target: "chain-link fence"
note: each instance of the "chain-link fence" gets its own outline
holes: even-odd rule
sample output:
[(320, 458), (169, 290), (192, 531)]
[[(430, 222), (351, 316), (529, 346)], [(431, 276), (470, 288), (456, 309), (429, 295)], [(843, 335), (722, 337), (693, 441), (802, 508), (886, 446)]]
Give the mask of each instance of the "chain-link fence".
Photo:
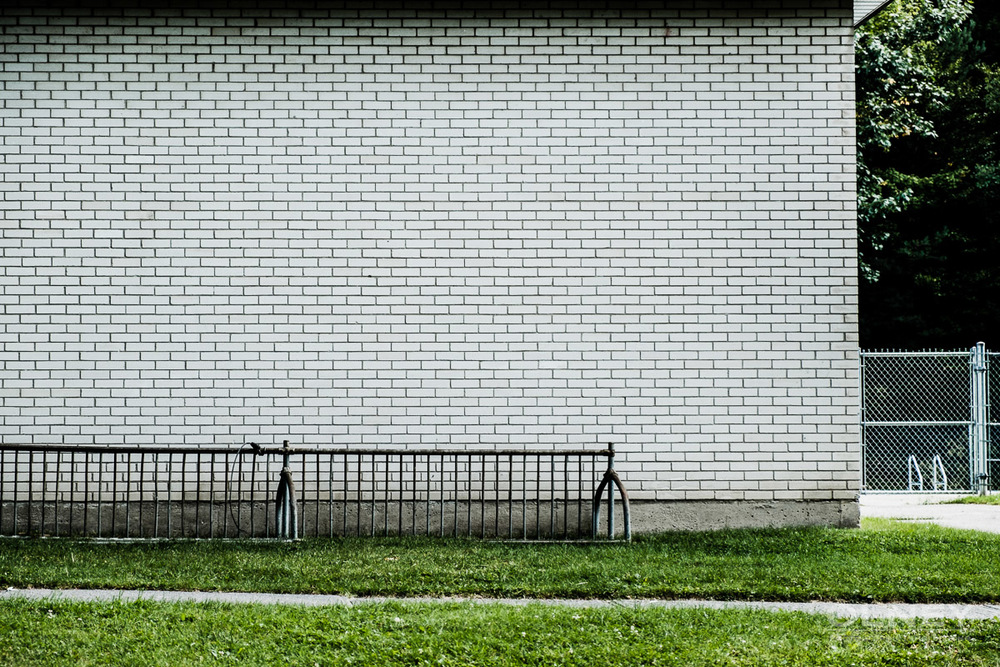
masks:
[(863, 457), (863, 489), (869, 491), (923, 492), (942, 491), (971, 492), (1000, 483), (1000, 451), (994, 451), (989, 433), (1000, 425), (991, 423), (989, 417), (989, 387), (1000, 385), (989, 381), (993, 372), (1000, 372), (1000, 361), (989, 363), (996, 354), (987, 352), (982, 342), (968, 351), (940, 352), (861, 352), (861, 381)]

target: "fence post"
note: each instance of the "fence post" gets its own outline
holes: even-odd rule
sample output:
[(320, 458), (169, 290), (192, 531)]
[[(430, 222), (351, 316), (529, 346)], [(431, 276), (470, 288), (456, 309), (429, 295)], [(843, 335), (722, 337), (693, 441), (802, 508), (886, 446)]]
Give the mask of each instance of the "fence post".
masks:
[(860, 408), (859, 412), (860, 422), (860, 446), (861, 484), (860, 488), (862, 492), (868, 490), (868, 482), (867, 478), (868, 474), (867, 447), (866, 424), (867, 420), (866, 411), (866, 384), (865, 380), (866, 364), (866, 356), (864, 350), (859, 350), (859, 370), (858, 385)]
[(972, 406), (972, 429), (970, 441), (970, 480), (971, 488), (985, 494), (987, 482), (987, 439), (986, 435), (987, 423), (987, 404), (988, 400), (986, 384), (987, 376), (987, 358), (984, 342), (979, 342), (971, 350), (972, 360), (971, 398)]

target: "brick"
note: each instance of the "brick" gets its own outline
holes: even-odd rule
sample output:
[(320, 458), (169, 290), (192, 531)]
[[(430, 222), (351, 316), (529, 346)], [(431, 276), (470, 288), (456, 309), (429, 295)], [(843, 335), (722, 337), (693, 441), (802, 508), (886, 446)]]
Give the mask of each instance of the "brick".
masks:
[[(196, 8), (76, 17), (71, 5), (46, 7), (28, 31), (4, 31), (4, 122), (0, 132), (0, 267), (5, 313), (0, 418), (27, 440), (116, 438), (135, 443), (229, 441), (234, 433), (321, 442), (333, 432), (360, 444), (406, 446), (486, 442), (549, 447), (615, 439), (620, 468), (636, 499), (824, 500), (848, 498), (856, 487), (856, 293), (853, 133), (851, 32), (846, 2), (778, 10), (762, 0), (756, 8), (669, 2), (658, 9), (493, 14), (352, 13), (319, 7), (255, 16), (253, 8)], [(70, 386), (89, 393), (93, 403), (55, 402), (34, 394)], [(125, 412), (110, 409), (122, 383), (140, 383)], [(101, 359), (70, 367), (79, 345), (109, 349)]]

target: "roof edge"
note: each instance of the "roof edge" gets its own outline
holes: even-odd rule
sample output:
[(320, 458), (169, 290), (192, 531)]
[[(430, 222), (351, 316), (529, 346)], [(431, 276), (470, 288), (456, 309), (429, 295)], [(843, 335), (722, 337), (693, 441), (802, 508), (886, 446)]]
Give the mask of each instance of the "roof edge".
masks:
[(855, 14), (854, 28), (857, 28), (869, 20), (883, 9), (892, 1), (890, 0), (878, 0), (861, 2), (856, 0), (855, 5), (856, 9), (860, 9), (863, 13), (859, 16)]

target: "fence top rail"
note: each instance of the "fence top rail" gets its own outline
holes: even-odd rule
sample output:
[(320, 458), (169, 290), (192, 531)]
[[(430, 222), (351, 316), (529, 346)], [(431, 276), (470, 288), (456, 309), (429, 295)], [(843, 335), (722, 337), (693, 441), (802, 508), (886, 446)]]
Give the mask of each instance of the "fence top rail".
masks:
[(975, 423), (969, 420), (963, 421), (930, 421), (924, 420), (902, 421), (884, 421), (862, 420), (862, 424), (866, 426), (887, 427), (933, 426), (969, 426)]
[(963, 357), (968, 357), (970, 354), (970, 350), (938, 351), (890, 351), (868, 350), (861, 350), (859, 354), (863, 357)]
[(613, 448), (591, 449), (535, 449), (467, 450), (445, 449), (361, 448), (339, 447), (341, 448), (261, 446), (251, 443), (238, 447), (193, 447), (98, 445), (38, 444), (20, 444), (0, 443), (0, 452), (52, 452), (114, 454), (131, 454), (204, 455), (208, 454), (281, 455), (303, 456), (308, 455), (385, 456), (418, 457), (466, 457), (537, 456), (551, 458), (577, 456), (603, 457), (612, 456), (616, 453)]

